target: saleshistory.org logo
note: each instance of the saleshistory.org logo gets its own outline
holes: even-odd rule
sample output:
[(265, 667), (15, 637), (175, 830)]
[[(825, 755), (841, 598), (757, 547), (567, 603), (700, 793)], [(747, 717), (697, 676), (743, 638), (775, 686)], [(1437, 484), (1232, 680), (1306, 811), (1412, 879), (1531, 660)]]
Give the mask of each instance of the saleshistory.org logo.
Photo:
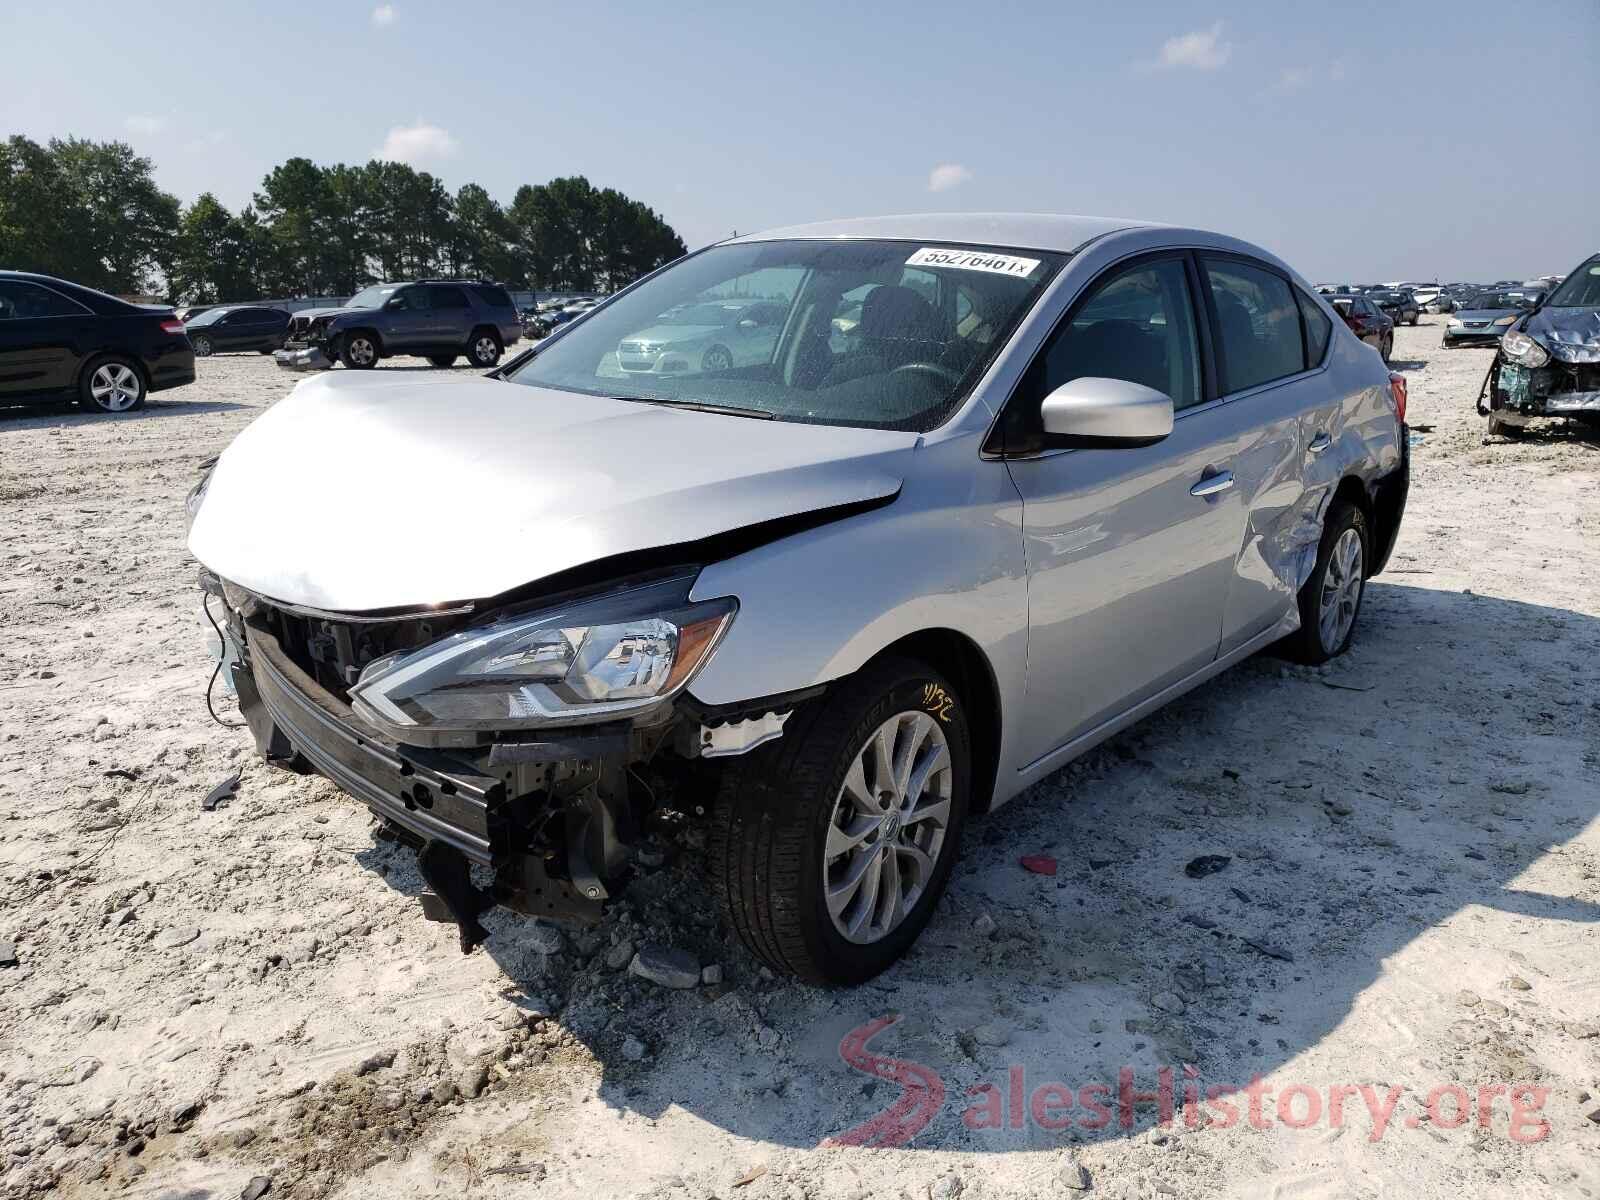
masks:
[[(1075, 1088), (1059, 1080), (1030, 1083), (1023, 1065), (1008, 1066), (1004, 1084), (982, 1083), (969, 1087), (962, 1122), (970, 1131), (1018, 1130), (1030, 1125), (1051, 1132), (1075, 1126), (1095, 1133), (1114, 1126), (1129, 1131), (1141, 1123), (1137, 1108), (1154, 1108), (1154, 1125), (1171, 1126), (1176, 1120), (1189, 1129), (1226, 1130), (1244, 1123), (1253, 1129), (1326, 1127), (1343, 1128), (1349, 1115), (1365, 1112), (1369, 1121), (1368, 1141), (1379, 1142), (1390, 1128), (1408, 1088), (1375, 1084), (1289, 1085), (1273, 1089), (1258, 1075), (1245, 1085), (1202, 1084), (1196, 1067), (1160, 1067), (1152, 1090), (1138, 1090), (1133, 1067), (1121, 1067), (1115, 1085), (1090, 1081)], [(894, 1102), (872, 1118), (824, 1141), (825, 1146), (904, 1147), (935, 1119), (946, 1103), (947, 1089), (939, 1074), (927, 1065), (870, 1051), (867, 1043), (901, 1018), (894, 1013), (853, 1028), (840, 1042), (839, 1055), (850, 1068), (901, 1087)], [(1403, 1116), (1396, 1127), (1449, 1130), (1471, 1125), (1495, 1132), (1500, 1100), (1506, 1108), (1505, 1136), (1520, 1144), (1541, 1142), (1550, 1135), (1550, 1124), (1541, 1113), (1550, 1089), (1529, 1084), (1484, 1084), (1473, 1087), (1443, 1083), (1424, 1094), (1424, 1111)]]

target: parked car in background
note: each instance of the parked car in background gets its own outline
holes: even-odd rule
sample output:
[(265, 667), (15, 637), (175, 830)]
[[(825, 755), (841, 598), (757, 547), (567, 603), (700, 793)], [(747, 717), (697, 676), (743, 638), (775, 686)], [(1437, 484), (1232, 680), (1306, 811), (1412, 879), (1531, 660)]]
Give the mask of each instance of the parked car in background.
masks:
[[(192, 492), (189, 546), (228, 625), (225, 659), (258, 749), (270, 762), (322, 772), (374, 811), (387, 833), (417, 849), (428, 914), (458, 922), (463, 950), (489, 936), (479, 915), (498, 903), (541, 918), (592, 923), (627, 883), (652, 807), (665, 803), (705, 824), (708, 866), (728, 925), (771, 968), (820, 982), (856, 983), (882, 971), (916, 941), (952, 875), (968, 814), (994, 808), (1160, 706), (1269, 645), (1308, 664), (1331, 660), (1352, 642), (1367, 580), (1384, 567), (1401, 521), (1409, 481), (1403, 378), (1388, 371), (1283, 262), (1246, 242), (1214, 233), (1088, 218), (971, 214), (842, 221), (738, 238), (677, 260), (492, 375), (421, 388), (393, 379), (312, 379), (256, 418)], [(759, 323), (765, 349), (734, 370), (619, 372), (616, 347), (674, 314), (759, 291), (783, 319)], [(868, 291), (853, 336), (835, 345), (832, 324), (846, 295)]]
[(111, 414), (141, 408), (150, 393), (192, 383), (195, 378), (194, 354), (182, 324), (170, 307), (132, 304), (100, 292), (45, 275), (0, 270), (0, 404), (70, 399)]
[(1367, 296), (1336, 294), (1324, 297), (1356, 337), (1377, 349), (1383, 361), (1387, 363), (1392, 356), (1394, 321)]
[(1442, 346), (1446, 348), (1475, 344), (1498, 344), (1501, 337), (1522, 314), (1534, 305), (1520, 292), (1502, 291), (1487, 291), (1465, 299), (1447, 321), (1442, 339)]
[(787, 312), (786, 303), (714, 300), (689, 303), (657, 315), (653, 325), (624, 337), (618, 344), (618, 363), (622, 370), (632, 373), (716, 373), (769, 362)]
[(199, 358), (230, 351), (251, 351), (270, 353), (284, 346), (291, 315), (286, 310), (268, 307), (239, 306), (210, 308), (184, 323), (195, 353)]
[(1488, 418), (1490, 434), (1516, 434), (1533, 417), (1562, 417), (1600, 428), (1600, 253), (1581, 264), (1534, 307), (1513, 321), (1499, 342), (1499, 352), (1479, 401), (1480, 412)]
[(179, 307), (176, 311), (177, 317), (182, 321), (187, 322), (199, 316), (209, 310), (218, 306), (207, 304), (201, 304)]
[(1423, 311), (1429, 313), (1447, 313), (1454, 310), (1454, 299), (1448, 290), (1436, 286), (1416, 290), (1413, 294), (1416, 301)]
[(275, 355), (280, 366), (301, 371), (330, 366), (337, 361), (352, 369), (371, 369), (380, 359), (404, 354), (425, 357), (436, 367), (447, 368), (464, 353), (472, 366), (486, 369), (497, 364), (505, 348), (522, 338), (522, 323), (505, 287), (476, 280), (439, 279), (402, 283), (382, 283), (365, 289), (340, 308), (308, 310), (294, 315), (288, 344)]
[(1413, 293), (1408, 289), (1393, 289), (1379, 288), (1366, 293), (1366, 298), (1374, 303), (1387, 314), (1395, 325), (1406, 324), (1417, 325), (1422, 310)]

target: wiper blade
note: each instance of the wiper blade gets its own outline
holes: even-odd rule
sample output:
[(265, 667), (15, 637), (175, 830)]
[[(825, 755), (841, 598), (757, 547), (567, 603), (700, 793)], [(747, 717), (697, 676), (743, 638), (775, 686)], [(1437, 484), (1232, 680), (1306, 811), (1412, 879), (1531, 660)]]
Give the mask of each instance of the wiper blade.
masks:
[(614, 399), (723, 415), (765, 420), (775, 420), (776, 416), (772, 411), (755, 408), (747, 408), (692, 401), (646, 397), (621, 396)]

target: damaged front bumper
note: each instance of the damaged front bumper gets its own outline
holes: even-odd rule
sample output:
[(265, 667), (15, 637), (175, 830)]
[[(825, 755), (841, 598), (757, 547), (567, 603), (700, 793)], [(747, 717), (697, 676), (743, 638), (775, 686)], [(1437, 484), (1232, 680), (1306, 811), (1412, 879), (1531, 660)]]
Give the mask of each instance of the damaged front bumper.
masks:
[(274, 360), (280, 368), (298, 372), (304, 372), (331, 369), (334, 364), (322, 347), (310, 344), (300, 345), (291, 343), (273, 353)]
[[(626, 885), (641, 828), (676, 787), (705, 787), (700, 761), (738, 754), (777, 737), (799, 696), (728, 712), (705, 711), (684, 696), (646, 728), (624, 720), (576, 727), (529, 729), (460, 746), (426, 747), (399, 743), (357, 716), (339, 680), (351, 678), (352, 647), (364, 643), (383, 650), (410, 639), (429, 641), (468, 621), (466, 609), (369, 622), (344, 622), (277, 606), (202, 572), (201, 587), (224, 601), (226, 663), (243, 714), (262, 756), (290, 770), (319, 773), (368, 807), (380, 823), (380, 835), (413, 847), (429, 890), (420, 898), (427, 917), (457, 923), (464, 952), (489, 936), (478, 918), (495, 905), (556, 922), (591, 924), (599, 919), (605, 902)], [(651, 784), (633, 786), (648, 770)]]
[[(1492, 367), (1485, 386), (1487, 410), (1499, 413), (1503, 419), (1511, 418), (1600, 416), (1600, 363), (1571, 363), (1552, 361), (1544, 366), (1533, 368), (1498, 359)], [(1480, 411), (1487, 411), (1480, 402)]]

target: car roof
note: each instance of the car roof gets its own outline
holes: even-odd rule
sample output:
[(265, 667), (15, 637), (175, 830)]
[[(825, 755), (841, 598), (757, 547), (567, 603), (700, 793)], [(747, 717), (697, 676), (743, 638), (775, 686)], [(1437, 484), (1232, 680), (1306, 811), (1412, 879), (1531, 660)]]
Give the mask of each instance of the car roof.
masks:
[(1158, 227), (1153, 223), (1120, 218), (1024, 213), (926, 213), (845, 219), (778, 228), (730, 239), (731, 244), (794, 239), (835, 239), (868, 238), (991, 245), (1069, 253), (1104, 235), (1132, 228)]

